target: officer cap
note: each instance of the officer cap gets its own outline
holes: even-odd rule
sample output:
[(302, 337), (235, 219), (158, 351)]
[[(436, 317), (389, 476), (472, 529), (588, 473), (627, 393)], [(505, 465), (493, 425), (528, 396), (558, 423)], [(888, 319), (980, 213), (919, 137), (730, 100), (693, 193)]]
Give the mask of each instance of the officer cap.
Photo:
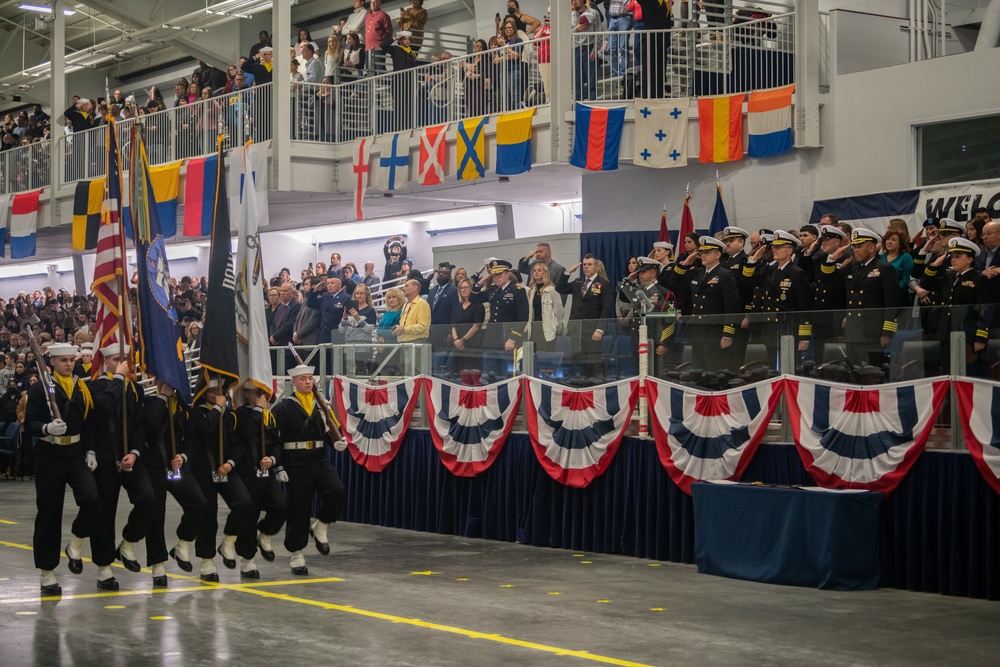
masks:
[(952, 253), (965, 253), (977, 257), (981, 254), (981, 250), (977, 244), (965, 238), (956, 237), (949, 240), (947, 253), (951, 254)]
[(508, 261), (500, 259), (493, 259), (488, 265), (489, 272), (493, 275), (501, 274), (506, 271), (510, 271), (512, 268), (512, 264)]
[(825, 239), (843, 239), (847, 237), (847, 233), (838, 227), (831, 225), (822, 225), (822, 237)]
[(943, 234), (955, 234), (964, 235), (966, 230), (963, 224), (949, 218), (941, 218), (938, 225), (939, 231)]
[(708, 251), (717, 250), (721, 252), (725, 250), (725, 244), (712, 236), (701, 236), (699, 239), (699, 244), (698, 251)]
[(314, 375), (314, 367), (302, 364), (299, 364), (293, 368), (288, 371), (289, 377), (296, 377), (306, 375)]
[(747, 231), (741, 228), (733, 226), (729, 226), (724, 229), (723, 236), (723, 240), (728, 240), (734, 238), (740, 238), (747, 239), (750, 235)]
[(785, 246), (790, 245), (797, 248), (801, 243), (798, 237), (791, 233), (783, 230), (776, 230), (774, 233), (771, 243), (772, 246)]
[(642, 272), (649, 269), (654, 269), (658, 271), (662, 268), (662, 264), (654, 259), (646, 257), (638, 257), (638, 272)]
[(882, 236), (871, 230), (863, 228), (857, 228), (853, 230), (851, 238), (852, 240), (851, 245), (854, 246), (861, 245), (867, 242), (872, 242), (877, 244), (882, 241)]

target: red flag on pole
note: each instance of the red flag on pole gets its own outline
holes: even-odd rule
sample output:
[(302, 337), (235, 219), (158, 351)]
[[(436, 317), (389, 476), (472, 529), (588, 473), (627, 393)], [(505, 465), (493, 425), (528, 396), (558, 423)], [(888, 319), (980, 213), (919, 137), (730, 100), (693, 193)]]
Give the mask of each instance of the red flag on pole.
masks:
[(670, 242), (670, 236), (667, 224), (666, 205), (664, 205), (661, 216), (658, 241), (665, 242)]
[(689, 233), (693, 233), (695, 230), (693, 219), (690, 209), (690, 195), (686, 195), (682, 214), (680, 230), (680, 236), (678, 239), (678, 247), (683, 247), (683, 238)]

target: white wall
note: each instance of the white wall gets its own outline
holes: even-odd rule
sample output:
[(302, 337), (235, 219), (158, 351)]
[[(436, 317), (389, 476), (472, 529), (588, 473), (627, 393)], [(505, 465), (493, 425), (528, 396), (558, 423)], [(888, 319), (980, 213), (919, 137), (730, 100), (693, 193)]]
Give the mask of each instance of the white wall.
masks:
[(989, 49), (909, 64), (834, 77), (822, 116), (823, 144), (817, 167), (811, 174), (815, 198), (820, 199), (909, 188), (916, 185), (916, 159), (914, 126), (931, 122), (1000, 113), (1000, 88), (979, 82), (995, 80), (1000, 66), (1000, 49)]
[(538, 241), (548, 241), (551, 245), (553, 258), (566, 269), (580, 261), (580, 241), (579, 234), (557, 234), (536, 237), (487, 243), (473, 243), (464, 245), (440, 246), (434, 249), (434, 263), (447, 261), (458, 267), (464, 267), (470, 275), (477, 271), (484, 263), (485, 258), (496, 257), (510, 261), (516, 270), (519, 259), (527, 255), (530, 251), (535, 250)]

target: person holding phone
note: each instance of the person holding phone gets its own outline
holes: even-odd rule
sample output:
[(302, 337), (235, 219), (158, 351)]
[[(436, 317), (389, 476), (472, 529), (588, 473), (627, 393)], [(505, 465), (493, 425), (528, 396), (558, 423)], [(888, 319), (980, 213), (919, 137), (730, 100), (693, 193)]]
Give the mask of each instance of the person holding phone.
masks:
[(370, 371), (369, 365), (372, 358), (372, 350), (370, 346), (373, 341), (373, 333), (378, 322), (377, 314), (371, 303), (371, 292), (365, 284), (356, 285), (352, 298), (347, 304), (344, 316), (339, 325), (339, 330), (343, 334), (345, 344), (355, 345), (356, 373), (360, 375), (368, 375)]

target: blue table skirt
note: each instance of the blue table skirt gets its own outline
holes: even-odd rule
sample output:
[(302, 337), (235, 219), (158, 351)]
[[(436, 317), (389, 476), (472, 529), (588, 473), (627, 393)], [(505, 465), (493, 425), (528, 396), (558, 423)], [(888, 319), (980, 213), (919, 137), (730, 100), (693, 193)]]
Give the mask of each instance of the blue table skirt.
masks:
[[(382, 473), (369, 473), (353, 462), (347, 452), (330, 454), (344, 481), (348, 493), (347, 521), (593, 552), (614, 553), (682, 563), (694, 563), (694, 519), (692, 499), (673, 484), (659, 462), (653, 442), (626, 438), (606, 473), (584, 489), (572, 489), (552, 481), (539, 465), (526, 434), (512, 434), (493, 467), (474, 479), (454, 477), (443, 467), (427, 431), (414, 429), (408, 433), (397, 457)], [(1000, 497), (981, 477), (969, 455), (961, 453), (925, 452), (895, 492), (883, 501), (880, 511), (881, 586), (1000, 600), (1000, 507)], [(742, 479), (775, 484), (813, 485), (793, 446), (762, 444)]]
[(797, 488), (781, 488), (740, 484), (695, 483), (692, 488), (694, 504), (696, 562), (699, 572), (760, 582), (814, 587), (835, 590), (871, 590), (877, 588), (880, 578), (879, 551), (879, 506), (883, 494), (867, 492), (830, 492)]

